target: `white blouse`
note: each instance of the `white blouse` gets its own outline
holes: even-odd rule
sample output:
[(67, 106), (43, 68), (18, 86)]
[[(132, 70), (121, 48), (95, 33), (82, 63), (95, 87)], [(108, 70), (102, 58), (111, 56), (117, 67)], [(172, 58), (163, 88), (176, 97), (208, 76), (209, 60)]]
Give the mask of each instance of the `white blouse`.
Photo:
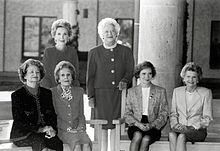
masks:
[(149, 97), (150, 91), (150, 87), (146, 88), (142, 88), (142, 97), (143, 107), (142, 105), (143, 109), (143, 115), (147, 115), (148, 117), (148, 107)]

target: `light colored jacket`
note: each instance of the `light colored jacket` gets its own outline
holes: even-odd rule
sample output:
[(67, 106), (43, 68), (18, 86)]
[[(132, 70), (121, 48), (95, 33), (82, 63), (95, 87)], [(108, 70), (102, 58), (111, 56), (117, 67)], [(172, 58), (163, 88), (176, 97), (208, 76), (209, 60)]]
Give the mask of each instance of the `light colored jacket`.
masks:
[(201, 121), (205, 122), (207, 123), (207, 127), (212, 119), (213, 121), (212, 112), (212, 104), (211, 106), (212, 98), (212, 94), (211, 90), (203, 87), (197, 87), (195, 91), (195, 93), (193, 93), (193, 100), (187, 101), (186, 103), (186, 86), (182, 86), (182, 87), (175, 88), (173, 92), (172, 103), (171, 107), (170, 120), (170, 124), (171, 128), (178, 123), (189, 126), (193, 126), (197, 129), (201, 128), (201, 124), (200, 126)]
[[(148, 116), (149, 125), (150, 124), (155, 126), (155, 128), (160, 129), (166, 124), (168, 115), (168, 104), (166, 96), (166, 90), (163, 88), (152, 84), (150, 88), (149, 100), (148, 111), (149, 115)], [(124, 115), (126, 123), (130, 124), (128, 125), (133, 125), (136, 121), (140, 122), (142, 117), (143, 111), (143, 104), (142, 93), (142, 89), (141, 85), (139, 85), (129, 89), (128, 92), (126, 100), (125, 114)]]

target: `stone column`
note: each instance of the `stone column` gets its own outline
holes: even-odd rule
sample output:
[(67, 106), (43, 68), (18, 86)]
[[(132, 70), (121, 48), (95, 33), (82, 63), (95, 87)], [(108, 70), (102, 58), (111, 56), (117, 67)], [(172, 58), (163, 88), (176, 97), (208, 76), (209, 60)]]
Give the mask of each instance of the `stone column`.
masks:
[(181, 80), (179, 75), (182, 65), (183, 31), (183, 25), (185, 6), (185, 0), (140, 0), (140, 19), (139, 38), (138, 59), (138, 63), (140, 63), (147, 60), (153, 63), (156, 68), (157, 74), (153, 82), (163, 87), (167, 90), (168, 101), (171, 102), (172, 93), (174, 88), (179, 85)]
[(71, 24), (73, 26), (77, 24), (77, 18), (78, 12), (77, 14), (78, 10), (78, 0), (64, 0), (63, 5), (63, 19), (64, 19), (68, 20)]

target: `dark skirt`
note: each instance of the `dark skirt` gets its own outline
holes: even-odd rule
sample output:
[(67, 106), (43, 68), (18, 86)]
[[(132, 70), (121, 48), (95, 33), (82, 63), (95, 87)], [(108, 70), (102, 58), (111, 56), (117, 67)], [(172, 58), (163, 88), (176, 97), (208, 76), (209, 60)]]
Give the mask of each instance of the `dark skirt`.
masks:
[(95, 89), (95, 107), (92, 111), (91, 119), (103, 119), (108, 121), (108, 124), (102, 126), (104, 127), (101, 128), (106, 129), (113, 129), (116, 127), (112, 124), (112, 120), (120, 118), (121, 112), (121, 91), (117, 89)]
[(33, 151), (40, 151), (44, 149), (45, 148), (53, 149), (54, 150), (59, 151), (63, 151), (63, 142), (57, 137), (59, 136), (56, 136), (52, 138), (48, 139), (49, 138), (45, 138), (45, 133), (34, 133), (30, 134), (27, 138), (22, 140), (12, 142), (16, 145), (16, 146), (21, 147), (31, 146)]
[[(194, 143), (195, 142), (204, 142), (207, 136), (207, 129), (203, 128), (199, 129), (191, 129), (184, 133), (186, 137), (186, 141)], [(177, 132), (174, 132), (178, 134), (177, 135), (181, 134)]]
[[(132, 140), (134, 133), (138, 131), (138, 132), (142, 133), (142, 137), (144, 137), (146, 135), (150, 136), (150, 144), (154, 143), (154, 142), (159, 140), (161, 137), (161, 131), (155, 128), (153, 128), (148, 131), (143, 131), (139, 128), (135, 126), (129, 126), (128, 131), (128, 136), (130, 140)], [(142, 115), (141, 123), (149, 123), (148, 121), (148, 117), (144, 115)]]

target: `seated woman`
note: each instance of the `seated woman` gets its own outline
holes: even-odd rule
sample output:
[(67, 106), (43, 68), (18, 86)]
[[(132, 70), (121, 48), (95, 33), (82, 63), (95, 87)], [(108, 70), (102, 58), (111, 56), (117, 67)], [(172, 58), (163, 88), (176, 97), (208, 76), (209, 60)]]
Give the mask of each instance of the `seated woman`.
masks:
[(204, 141), (207, 135), (207, 128), (209, 124), (212, 119), (212, 107), (211, 103), (212, 99), (212, 95), (211, 90), (197, 85), (199, 81), (202, 77), (202, 70), (199, 66), (192, 62), (185, 64), (180, 74), (182, 78), (184, 83), (187, 86), (182, 86), (174, 89), (171, 108), (170, 119), (171, 132), (169, 133), (170, 149), (172, 151), (186, 151), (186, 141), (195, 142), (199, 142)]
[(149, 145), (160, 139), (161, 135), (161, 130), (165, 125), (167, 121), (168, 113), (168, 103), (166, 97), (166, 92), (164, 88), (155, 85), (151, 82), (155, 76), (156, 72), (155, 68), (152, 63), (146, 61), (136, 66), (135, 73), (135, 77), (140, 79), (140, 84), (132, 88), (128, 89), (125, 111), (125, 115), (124, 115), (126, 123), (129, 125), (128, 132), (129, 139), (131, 140), (130, 151), (149, 151)]
[(54, 73), (55, 79), (58, 85), (57, 87), (52, 88), (53, 100), (54, 105), (57, 115), (58, 131), (58, 135), (64, 143), (68, 144), (71, 150), (72, 151), (91, 151), (91, 141), (88, 136), (86, 132), (86, 123), (84, 114), (83, 97), (84, 90), (83, 89), (79, 87), (73, 86), (73, 82), (76, 77), (76, 71), (74, 66), (69, 62), (65, 61), (61, 61), (56, 65)]
[(61, 140), (57, 137), (56, 132), (57, 128), (56, 127), (57, 122), (56, 121), (56, 115), (53, 107), (52, 98), (52, 94), (50, 90), (44, 88), (39, 86), (39, 83), (44, 76), (44, 69), (42, 64), (39, 60), (28, 59), (19, 67), (18, 71), (20, 80), (25, 84), (20, 88), (14, 92), (13, 92), (11, 96), (12, 100), (12, 113), (14, 121), (13, 124), (10, 137), (12, 139), (14, 144), (20, 147), (25, 146), (32, 146), (33, 151), (40, 151), (47, 148), (59, 151), (63, 151), (63, 144)]

